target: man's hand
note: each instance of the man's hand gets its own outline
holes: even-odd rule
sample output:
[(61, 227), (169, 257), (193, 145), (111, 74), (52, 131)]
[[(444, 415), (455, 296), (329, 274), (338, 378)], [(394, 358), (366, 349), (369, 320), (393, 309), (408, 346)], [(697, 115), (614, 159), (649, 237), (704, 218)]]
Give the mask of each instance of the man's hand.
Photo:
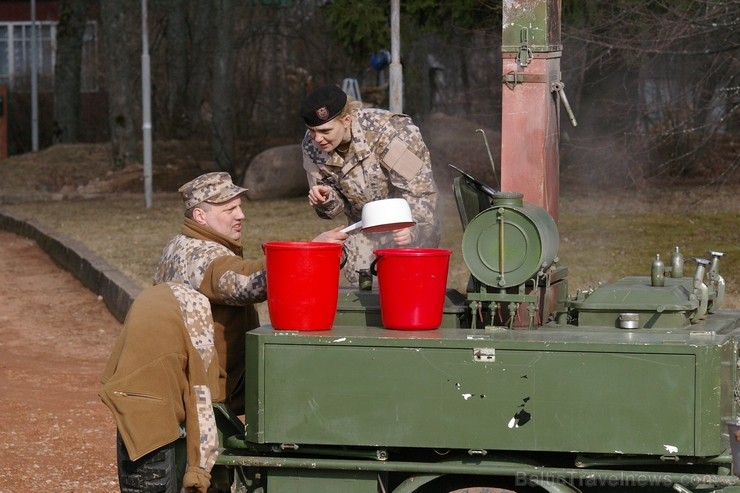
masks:
[(411, 231), (409, 227), (393, 231), (393, 240), (397, 246), (405, 246), (411, 244), (413, 237)]
[(338, 244), (342, 245), (347, 238), (348, 234), (341, 231), (344, 227), (343, 226), (339, 226), (331, 230), (325, 231), (316, 237), (311, 241), (318, 242), (324, 242)]
[(310, 188), (308, 195), (309, 202), (312, 207), (323, 203), (328, 199), (331, 188), (325, 185), (315, 185)]

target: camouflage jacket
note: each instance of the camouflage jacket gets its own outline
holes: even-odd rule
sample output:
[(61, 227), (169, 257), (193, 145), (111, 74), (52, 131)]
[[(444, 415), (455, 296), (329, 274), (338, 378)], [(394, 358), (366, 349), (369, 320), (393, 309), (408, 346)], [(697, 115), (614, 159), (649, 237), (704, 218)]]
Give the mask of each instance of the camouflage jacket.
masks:
[(246, 332), (261, 325), (254, 304), (266, 300), (266, 276), (264, 259), (256, 260), (243, 259), (241, 245), (186, 217), (181, 233), (172, 238), (163, 251), (154, 278), (154, 284), (171, 281), (181, 282), (189, 285), (206, 296), (211, 301), (215, 335), (215, 345), (221, 367), (226, 374), (225, 388), (221, 389), (224, 400), (235, 412), (242, 412), (243, 399), (244, 345)]
[[(327, 153), (320, 148), (307, 131), (302, 143), (304, 168), (307, 174), (309, 187), (318, 184), (328, 185), (331, 189), (328, 201), (315, 207), (318, 216), (331, 219), (344, 211), (350, 224), (361, 220), (362, 207), (368, 202), (388, 198), (405, 198), (409, 204), (416, 224), (411, 230), (413, 239), (411, 247), (438, 247), (440, 239), (440, 226), (437, 211), (438, 190), (433, 175), (429, 150), (425, 144), (419, 129), (408, 116), (379, 109), (359, 109), (352, 113), (352, 138), (349, 150), (344, 158), (337, 152)], [(349, 254), (345, 272), (350, 282), (356, 282), (354, 272), (358, 269), (368, 267), (373, 248), (393, 246), (390, 234), (352, 234), (347, 243)]]
[(177, 235), (165, 246), (154, 277), (154, 284), (174, 280), (183, 282), (206, 295), (212, 303), (239, 306), (265, 301), (266, 297), (266, 279), (263, 261), (246, 260), (242, 258), (242, 246), (190, 219), (186, 218), (181, 234)]

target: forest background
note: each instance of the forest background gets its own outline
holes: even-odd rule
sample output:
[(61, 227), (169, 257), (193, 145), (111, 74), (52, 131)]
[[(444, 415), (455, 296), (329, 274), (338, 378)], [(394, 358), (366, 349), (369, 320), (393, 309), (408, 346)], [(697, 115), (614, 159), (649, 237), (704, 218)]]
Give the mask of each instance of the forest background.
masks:
[[(139, 3), (104, 0), (61, 1), (53, 80), (40, 80), (40, 110), (41, 152), (31, 152), (30, 94), (17, 86), (10, 99), (12, 157), (0, 162), (0, 204), (88, 246), (143, 286), (149, 285), (154, 262), (167, 239), (178, 230), (181, 214), (176, 188), (201, 172), (223, 168), (240, 181), (256, 154), (275, 146), (299, 143), (305, 129), (296, 111), (306, 92), (320, 84), (357, 80), (365, 103), (387, 107), (388, 69), (377, 61), (389, 42), (389, 1), (311, 0), (236, 1), (148, 0), (147, 21), (151, 64), (155, 207), (143, 209), (141, 118), (142, 17)], [(571, 285), (578, 290), (627, 275), (644, 274), (656, 252), (667, 256), (678, 245), (687, 256), (705, 256), (707, 249), (724, 251), (723, 272), (728, 281), (728, 307), (740, 307), (737, 279), (740, 266), (737, 192), (740, 188), (740, 104), (740, 0), (604, 1), (562, 0), (562, 79), (579, 126), (573, 127), (562, 111), (560, 150), (561, 214), (559, 221), (561, 261), (569, 268)], [(431, 150), (436, 179), (443, 193), (443, 246), (457, 251), (462, 233), (450, 193), (447, 163), (454, 163), (488, 184), (496, 184), (493, 169), (499, 168), (502, 82), (501, 67), (501, 3), (477, 0), (447, 1), (401, 0), (401, 51), (404, 79), (404, 110), (416, 120)], [(325, 227), (301, 197), (251, 202), (245, 252), (257, 255), (264, 240), (308, 238)], [(463, 290), (469, 274), (460, 255), (453, 255), (449, 285)], [(81, 66), (80, 45), (95, 40), (97, 69)], [(493, 168), (478, 129), (485, 129), (496, 161)], [(558, 4), (557, 0), (537, 0), (536, 4)], [(98, 34), (90, 38), (91, 18)], [(95, 91), (79, 90), (82, 82)]]
[[(54, 87), (39, 95), (40, 148), (62, 143), (111, 142), (111, 170), (141, 162), (142, 95), (142, 31), (146, 25), (151, 71), (152, 132), (155, 141), (207, 142), (214, 165), (240, 179), (254, 155), (271, 146), (298, 143), (304, 128), (296, 112), (304, 95), (317, 85), (355, 79), (365, 103), (387, 107), (388, 71), (382, 62), (385, 51), (390, 49), (389, 0), (150, 0), (141, 3), (110, 0), (61, 0), (53, 81), (40, 81), (40, 87)], [(561, 140), (561, 181), (598, 187), (663, 185), (700, 176), (718, 184), (732, 177), (739, 164), (737, 137), (740, 126), (740, 0), (542, 0), (532, 3), (562, 5), (562, 82), (579, 126), (573, 128), (562, 111)], [(502, 3), (489, 0), (400, 0), (401, 60), (403, 66), (404, 112), (414, 117), (424, 133), (426, 120), (441, 113), (490, 130), (492, 156), (498, 156), (502, 83), (501, 66)], [(31, 149), (30, 94), (20, 85), (11, 98), (10, 152), (17, 155)], [(92, 19), (96, 25), (95, 90), (80, 92), (81, 47)], [(489, 181), (493, 170), (482, 147), (460, 155), (458, 163)]]

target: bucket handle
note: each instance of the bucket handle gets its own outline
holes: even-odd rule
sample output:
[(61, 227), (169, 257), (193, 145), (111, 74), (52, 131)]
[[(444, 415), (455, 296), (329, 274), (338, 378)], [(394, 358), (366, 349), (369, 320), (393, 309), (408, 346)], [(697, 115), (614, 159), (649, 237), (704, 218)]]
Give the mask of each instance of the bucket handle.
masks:
[(378, 274), (376, 267), (377, 262), (378, 262), (383, 255), (382, 254), (380, 255), (376, 254), (376, 257), (372, 262), (370, 266), (370, 271), (372, 275), (377, 276)]
[(342, 244), (342, 251), (340, 257), (340, 269), (343, 269), (346, 264), (347, 263), (349, 254), (347, 248), (345, 244)]

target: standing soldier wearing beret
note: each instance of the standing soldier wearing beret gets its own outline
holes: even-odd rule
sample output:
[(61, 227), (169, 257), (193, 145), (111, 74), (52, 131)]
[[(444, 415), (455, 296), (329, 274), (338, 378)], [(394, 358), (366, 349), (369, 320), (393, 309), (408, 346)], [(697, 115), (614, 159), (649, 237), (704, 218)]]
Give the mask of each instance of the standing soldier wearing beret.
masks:
[(374, 249), (393, 246), (412, 247), (438, 247), (440, 239), (440, 227), (437, 212), (438, 191), (433, 177), (429, 150), (423, 140), (419, 129), (408, 116), (374, 108), (362, 108), (361, 102), (351, 99), (337, 86), (328, 85), (319, 88), (307, 96), (301, 108), (300, 113), (308, 129), (302, 142), (303, 163), (309, 182), (309, 202), (319, 216), (328, 219), (344, 212), (350, 224), (360, 221), (363, 206), (368, 202), (389, 198), (404, 198), (409, 203), (416, 225), (389, 233), (352, 233), (346, 241), (347, 257), (345, 275), (350, 283), (358, 284), (358, 270), (370, 268)]

